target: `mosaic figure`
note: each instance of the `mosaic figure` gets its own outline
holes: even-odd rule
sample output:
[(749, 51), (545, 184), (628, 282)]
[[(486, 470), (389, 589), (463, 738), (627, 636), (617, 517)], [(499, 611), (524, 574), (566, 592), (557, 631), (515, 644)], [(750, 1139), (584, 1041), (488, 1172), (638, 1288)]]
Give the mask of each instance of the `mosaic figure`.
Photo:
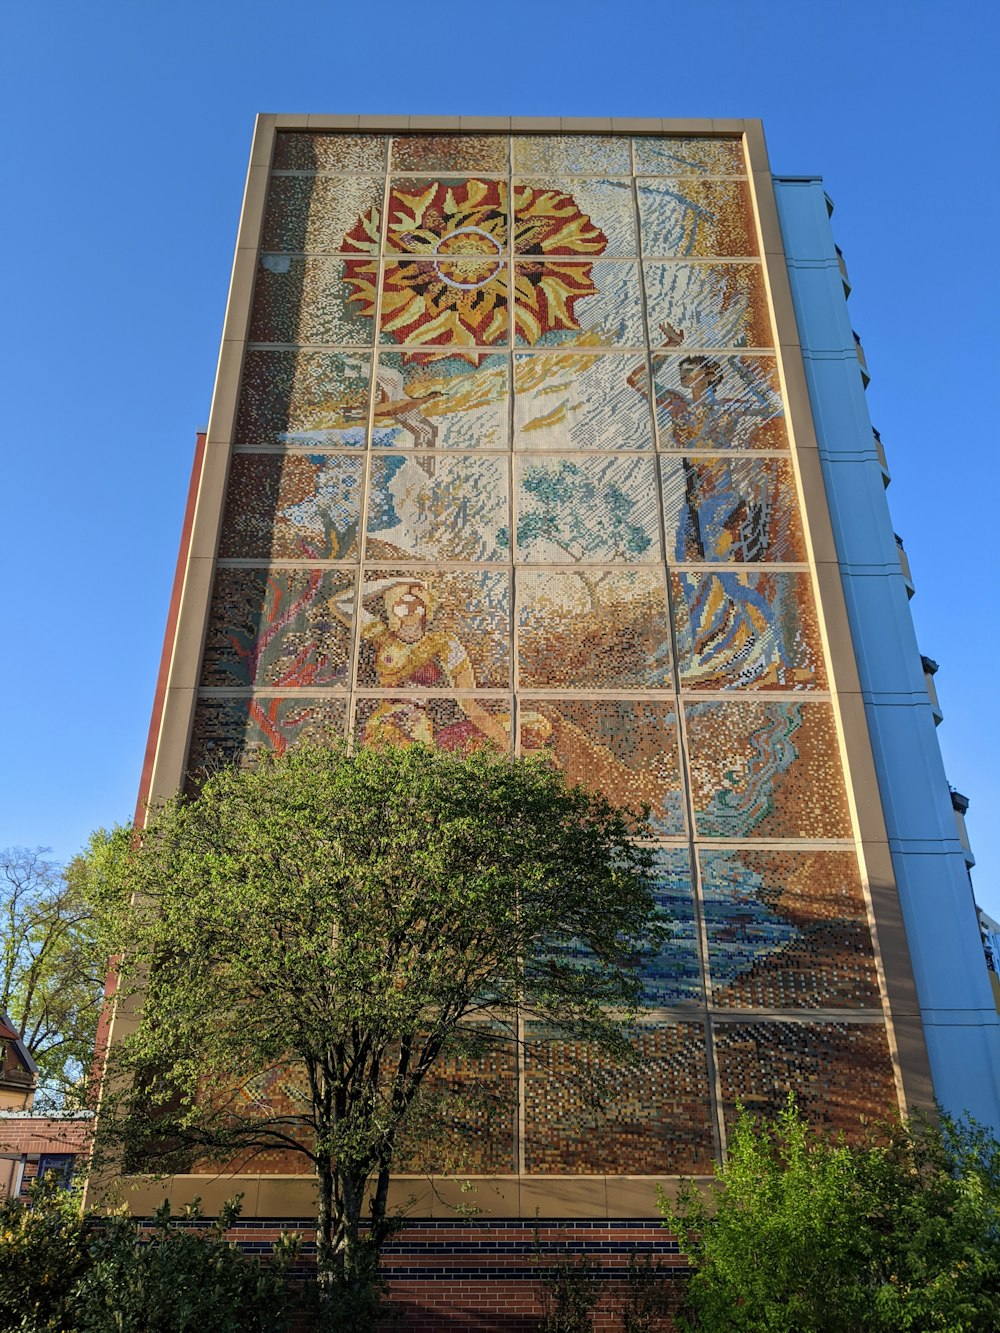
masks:
[[(426, 583), (388, 581), (386, 588), (368, 587), (367, 593), (381, 591), (382, 615), (375, 615), (365, 608), (362, 615), (364, 641), (374, 653), (376, 677), (380, 687), (393, 690), (434, 689), (474, 690), (477, 684), (468, 653), (458, 637), (430, 628), (434, 612), (434, 599)], [(404, 698), (380, 701), (365, 722), (362, 739), (367, 743), (406, 745), (419, 742), (454, 751), (489, 740), (506, 751), (509, 744), (509, 730), (475, 699), (467, 696), (455, 701), (456, 719), (443, 725), (412, 694)]]

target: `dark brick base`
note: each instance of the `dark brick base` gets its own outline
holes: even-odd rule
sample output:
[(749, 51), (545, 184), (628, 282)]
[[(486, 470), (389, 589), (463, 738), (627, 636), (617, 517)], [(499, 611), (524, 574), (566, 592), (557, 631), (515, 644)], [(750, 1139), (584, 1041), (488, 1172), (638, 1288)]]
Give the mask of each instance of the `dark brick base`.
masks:
[[(384, 1249), (382, 1269), (394, 1315), (383, 1326), (388, 1333), (527, 1333), (538, 1328), (553, 1267), (568, 1261), (587, 1270), (585, 1279), (600, 1288), (593, 1327), (601, 1333), (622, 1328), (621, 1310), (636, 1290), (628, 1276), (630, 1261), (655, 1264), (666, 1301), (677, 1298), (686, 1266), (674, 1238), (653, 1221), (546, 1221), (537, 1225), (523, 1221), (432, 1221), (415, 1219)], [(266, 1256), (282, 1231), (298, 1231), (304, 1236), (300, 1275), (307, 1276), (315, 1251), (312, 1225), (272, 1219), (240, 1219), (227, 1235), (246, 1253)], [(668, 1333), (672, 1325), (665, 1319), (654, 1326)]]

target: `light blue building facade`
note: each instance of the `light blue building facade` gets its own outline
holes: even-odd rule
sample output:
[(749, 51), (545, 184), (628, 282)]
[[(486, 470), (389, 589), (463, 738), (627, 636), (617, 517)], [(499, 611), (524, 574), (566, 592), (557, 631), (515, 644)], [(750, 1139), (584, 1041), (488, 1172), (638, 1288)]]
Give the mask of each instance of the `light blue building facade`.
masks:
[(880, 442), (869, 418), (864, 391), (868, 373), (847, 310), (848, 278), (830, 226), (831, 204), (818, 177), (776, 177), (774, 184), (803, 359), (845, 597), (936, 1097), (953, 1114), (967, 1113), (1000, 1130), (1000, 1021), (986, 963), (969, 874), (973, 859), (964, 840), (963, 799), (949, 789), (935, 730), (940, 717), (930, 678), (936, 665), (921, 656), (907, 602), (913, 591), (902, 546), (894, 532), (885, 493), (888, 477)]

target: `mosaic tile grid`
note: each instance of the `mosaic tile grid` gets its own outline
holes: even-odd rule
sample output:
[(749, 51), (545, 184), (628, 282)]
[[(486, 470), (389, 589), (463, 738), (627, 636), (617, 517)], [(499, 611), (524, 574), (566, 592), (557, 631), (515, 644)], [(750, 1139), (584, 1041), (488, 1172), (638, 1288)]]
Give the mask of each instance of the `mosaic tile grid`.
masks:
[(494, 260), (505, 252), (508, 242), (508, 195), (506, 181), (492, 179), (435, 177), (430, 179), (406, 178), (391, 181), (386, 208), (385, 242), (387, 252), (441, 260), (458, 257)]
[(827, 681), (810, 576), (806, 573), (744, 570), (729, 572), (671, 572), (671, 593), (681, 687), (687, 689), (745, 689), (787, 691), (826, 688)]
[(702, 1174), (710, 1172), (713, 1156), (710, 1098), (703, 1026), (696, 1023), (641, 1024), (633, 1040), (638, 1063), (630, 1067), (611, 1067), (582, 1042), (547, 1041), (527, 1058), (524, 1079), (526, 1169), (530, 1172), (564, 1174)]
[(630, 142), (628, 138), (603, 135), (573, 135), (514, 136), (512, 140), (512, 165), (515, 173), (577, 173), (591, 175), (628, 176), (632, 172)]
[[(660, 448), (681, 450), (784, 449), (788, 447), (776, 362), (768, 357), (688, 355), (655, 355), (652, 360), (655, 391), (655, 408)], [(637, 388), (649, 395), (645, 378)]]
[(550, 449), (596, 449), (622, 451), (651, 449), (653, 441), (646, 383), (646, 358), (633, 355), (594, 355), (584, 351), (514, 355), (514, 448), (534, 451)]
[(642, 248), (645, 257), (678, 257), (753, 256), (759, 252), (748, 186), (744, 181), (718, 181), (694, 179), (639, 182), (637, 192)]
[(832, 707), (829, 703), (744, 699), (738, 702), (703, 702), (686, 705), (690, 784), (697, 832), (701, 837), (736, 839), (764, 837), (791, 838), (849, 838), (852, 833)]
[(643, 341), (641, 300), (637, 265), (624, 261), (584, 263), (574, 260), (543, 256), (533, 260), (519, 259), (514, 263), (515, 303), (514, 319), (515, 339), (518, 345), (589, 345), (597, 347), (640, 346)]
[(507, 137), (494, 135), (471, 135), (451, 134), (429, 135), (412, 134), (395, 137), (392, 142), (392, 166), (397, 171), (462, 171), (505, 172), (507, 168)]
[(275, 170), (320, 171), (340, 171), (356, 173), (381, 173), (385, 170), (387, 140), (384, 135), (337, 133), (331, 134), (278, 131), (273, 164)]
[(772, 346), (773, 340), (761, 267), (752, 262), (726, 264), (717, 262), (695, 263), (674, 262), (644, 264), (648, 327), (651, 346), (675, 349), (682, 345), (694, 348), (752, 347), (763, 348)]
[(393, 560), (403, 557), (425, 561), (486, 563), (506, 562), (509, 558), (508, 468), (506, 460), (492, 456), (379, 454), (371, 459), (365, 550), (367, 560)]
[(638, 253), (631, 180), (573, 180), (557, 181), (546, 180), (515, 180), (513, 184), (513, 248), (517, 255), (581, 255), (634, 256)]
[(741, 139), (737, 137), (673, 136), (644, 136), (634, 139), (635, 167), (638, 175), (644, 174), (678, 176), (695, 175), (745, 175), (747, 170)]
[(662, 570), (654, 569), (524, 570), (517, 574), (519, 643), (518, 663), (520, 687), (535, 689), (643, 689), (671, 687), (670, 628)]
[(232, 457), (219, 552), (221, 558), (332, 560), (357, 558), (364, 459), (345, 455), (322, 454), (284, 455), (245, 453)]
[(517, 497), (516, 528), (517, 560), (523, 563), (565, 563), (596, 564), (616, 562), (634, 564), (660, 562), (661, 556), (653, 458), (639, 456), (519, 457), (515, 461)]
[(360, 215), (368, 220), (370, 229), (368, 234), (377, 247), (383, 192), (382, 177), (338, 177), (322, 175), (318, 176), (276, 176), (271, 182), (264, 222), (262, 246), (265, 251), (333, 253), (357, 248), (345, 242), (345, 235), (354, 228)]
[(367, 567), (361, 601), (361, 648), (357, 674), (358, 687), (400, 690), (510, 688), (511, 645), (509, 577), (506, 572), (475, 570), (420, 575), (412, 572)]
[(203, 697), (197, 702), (187, 766), (189, 774), (195, 775), (227, 763), (252, 760), (254, 754), (265, 748), (281, 752), (290, 745), (302, 740), (322, 742), (333, 737), (341, 740), (345, 736), (346, 700), (330, 697), (310, 698), (305, 692), (282, 696), (258, 696), (246, 698)]
[(465, 695), (445, 698), (402, 693), (397, 698), (357, 698), (353, 733), (362, 744), (402, 746), (424, 744), (441, 750), (463, 753), (488, 743), (508, 754), (511, 748), (511, 701)]
[(235, 434), (237, 444), (310, 445), (364, 448), (372, 357), (368, 354), (251, 349), (246, 354)]
[[(298, 447), (299, 454), (234, 454), (220, 552), (222, 559), (298, 561), (302, 568), (219, 570), (202, 685), (225, 689), (270, 687), (275, 697), (201, 697), (195, 722), (191, 767), (332, 731), (373, 744), (422, 742), (457, 752), (488, 742), (510, 752), (517, 686), (517, 744), (625, 805), (649, 804), (656, 838), (682, 840), (691, 799), (701, 880), (694, 886), (687, 849), (659, 846), (656, 896), (673, 934), (655, 958), (638, 959), (648, 1006), (700, 1016), (706, 995), (735, 1021), (715, 1021), (725, 1100), (777, 1097), (787, 1078), (842, 1120), (867, 1098), (881, 1114), (895, 1103), (876, 1027), (849, 1021), (880, 1006), (855, 853), (814, 844), (852, 836), (832, 706), (806, 693), (828, 688), (809, 574), (772, 567), (807, 559), (791, 462), (759, 452), (788, 450), (775, 357), (746, 350), (773, 345), (760, 265), (736, 262), (756, 246), (747, 184), (713, 177), (745, 175), (741, 142), (692, 137), (422, 135), (385, 137), (280, 135), (276, 169), (330, 175), (274, 177), (250, 335), (256, 342), (314, 344), (305, 348), (251, 347), (245, 365), (236, 438), (242, 446)], [(596, 1112), (583, 1085), (530, 1062), (523, 1078), (526, 1170), (583, 1173), (705, 1171), (713, 1154), (713, 1110), (702, 1023), (646, 1023), (637, 1036), (639, 1066), (611, 1072), (612, 1097)], [(472, 1113), (471, 1170), (511, 1170), (513, 1133)], [(735, 1022), (745, 1009), (843, 1011), (845, 1023)], [(683, 760), (675, 690), (733, 691), (733, 699), (686, 701)], [(388, 168), (387, 253), (380, 270), (378, 213)], [(565, 1066), (587, 1052), (555, 1043), (548, 1053)], [(346, 249), (346, 258), (300, 258), (300, 248)], [(456, 1123), (440, 1141), (445, 1157), (466, 1134)], [(368, 385), (377, 309), (381, 308), (371, 404)], [(807, 841), (807, 847), (762, 848), (769, 839)], [(867, 1041), (877, 1075), (864, 1085)], [(309, 691), (350, 689), (350, 702)], [(634, 259), (641, 216), (644, 273)], [(480, 1068), (470, 1079), (493, 1088), (493, 1074)], [(848, 1073), (827, 1068), (843, 1051)], [(318, 570), (327, 559), (356, 566)]]
[(284, 254), (264, 254), (259, 262), (250, 323), (250, 340), (256, 342), (364, 346), (374, 342), (374, 320), (365, 282), (371, 287), (377, 265), (371, 260), (332, 259)]
[(654, 955), (643, 958), (639, 965), (643, 980), (643, 1004), (649, 1008), (661, 1008), (701, 1002), (702, 996), (702, 977), (694, 913), (691, 864), (687, 849), (660, 849), (657, 854), (654, 872), (654, 886), (657, 915), (670, 924), (670, 938)]
[(800, 1108), (811, 1122), (845, 1134), (849, 1141), (859, 1139), (864, 1131), (859, 1119), (880, 1120), (897, 1108), (895, 1086), (885, 1029), (880, 1025), (851, 1025), (847, 1023), (783, 1023), (769, 1022), (714, 1023), (714, 1042), (727, 1124), (735, 1121), (737, 1100), (750, 1113), (772, 1117), (786, 1104), (788, 1091), (794, 1091)]
[(877, 1009), (880, 1003), (874, 957), (856, 856), (848, 851), (758, 851), (742, 849), (701, 851), (702, 901), (706, 924), (713, 1003), (719, 1007)]
[(442, 1061), (425, 1078), (421, 1097), (404, 1124), (394, 1155), (395, 1170), (401, 1173), (426, 1173), (507, 1175), (516, 1170), (515, 1139), (517, 1089), (514, 1052), (509, 1046), (489, 1049), (479, 1055), (454, 1056)]
[(519, 711), (521, 753), (546, 752), (565, 774), (568, 782), (598, 788), (615, 804), (634, 807), (647, 804), (651, 807), (651, 825), (658, 835), (682, 834), (684, 827), (676, 710), (671, 704), (620, 700), (555, 700), (532, 698), (523, 700)]
[(353, 636), (355, 575), (347, 570), (312, 570), (221, 568), (217, 570), (202, 665), (201, 685), (214, 687), (347, 688)]
[(459, 356), (442, 353), (417, 354), (380, 350), (377, 363), (372, 447), (391, 449), (507, 449), (509, 445), (509, 362), (505, 355), (480, 355), (473, 364)]
[(763, 561), (802, 562), (806, 556), (794, 476), (790, 463), (783, 459), (758, 457), (704, 458), (680, 458), (665, 456), (661, 459), (664, 517), (669, 552), (678, 563), (751, 563)]
[[(387, 261), (383, 269), (380, 340), (384, 344), (428, 345), (458, 349), (506, 344), (508, 325), (509, 265), (489, 253), (479, 258), (442, 256), (432, 260), (401, 258)], [(357, 265), (358, 279), (354, 282), (352, 267), (348, 271), (362, 309), (367, 312), (371, 298), (367, 260)]]

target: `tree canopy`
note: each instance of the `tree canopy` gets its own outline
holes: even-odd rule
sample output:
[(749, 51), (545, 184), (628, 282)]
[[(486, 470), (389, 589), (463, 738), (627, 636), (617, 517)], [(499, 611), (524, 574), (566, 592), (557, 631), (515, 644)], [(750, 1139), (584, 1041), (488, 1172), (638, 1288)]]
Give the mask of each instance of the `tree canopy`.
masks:
[[(99, 940), (87, 856), (77, 857), (66, 868), (48, 859), (46, 849), (11, 848), (0, 851), (0, 1011), (7, 1010), (39, 1069), (36, 1103), (41, 1110), (47, 1105), (81, 1105), (93, 1057), (95, 1033), (102, 1003), (107, 960)], [(105, 836), (98, 832), (91, 843), (97, 847)]]
[(387, 1187), (409, 1116), (432, 1103), (439, 1121), (449, 1105), (461, 1119), (462, 1082), (434, 1077), (443, 1058), (508, 1061), (529, 1017), (550, 1035), (576, 1037), (626, 1056), (627, 1025), (641, 994), (637, 959), (662, 945), (666, 926), (655, 919), (650, 852), (643, 846), (644, 814), (618, 810), (541, 762), (506, 759), (484, 750), (463, 757), (419, 748), (375, 750), (305, 746), (215, 773), (194, 797), (178, 797), (152, 813), (139, 836), (123, 829), (103, 856), (101, 878), (111, 887), (109, 948), (121, 955), (119, 1003), (137, 1001), (142, 1016), (135, 1030), (115, 1045), (98, 1134), (137, 1163), (177, 1164), (193, 1153), (219, 1163), (275, 1148), (306, 1157), (317, 1181), (320, 1282), (349, 1281), (357, 1256), (378, 1249), (391, 1229)]
[(743, 1112), (732, 1134), (728, 1155), (707, 1195), (690, 1185), (674, 1207), (661, 1197), (661, 1212), (693, 1267), (679, 1328), (700, 1333), (790, 1333), (931, 1333), (990, 1333), (1000, 1326), (1000, 1144), (983, 1128), (946, 1117), (869, 1125), (866, 1139), (856, 1146), (809, 1129), (792, 1100), (774, 1122), (760, 1122)]

